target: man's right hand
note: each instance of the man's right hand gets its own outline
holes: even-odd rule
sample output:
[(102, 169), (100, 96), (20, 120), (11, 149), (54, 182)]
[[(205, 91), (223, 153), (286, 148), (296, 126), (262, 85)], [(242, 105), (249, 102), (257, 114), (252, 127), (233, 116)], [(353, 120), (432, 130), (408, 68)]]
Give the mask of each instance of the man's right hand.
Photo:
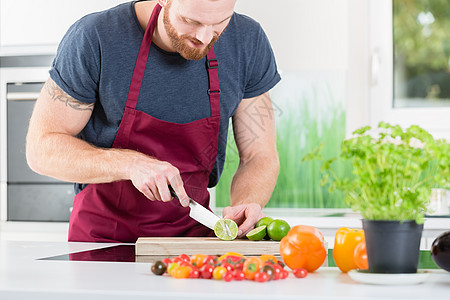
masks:
[(167, 202), (173, 200), (167, 185), (171, 185), (179, 198), (181, 205), (186, 207), (189, 203), (189, 199), (183, 186), (183, 183), (178, 169), (168, 162), (162, 161), (152, 158), (140, 153), (135, 153), (138, 154), (129, 167), (129, 177), (135, 187), (149, 199), (153, 201), (160, 201)]

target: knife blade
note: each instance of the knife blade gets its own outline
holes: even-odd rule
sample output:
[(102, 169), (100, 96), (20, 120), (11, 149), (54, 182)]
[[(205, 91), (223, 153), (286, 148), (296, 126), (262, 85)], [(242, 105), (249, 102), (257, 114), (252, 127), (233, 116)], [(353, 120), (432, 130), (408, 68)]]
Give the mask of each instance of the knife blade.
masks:
[[(220, 217), (216, 215), (195, 201), (193, 199), (189, 198), (189, 203), (190, 211), (189, 216), (205, 226), (213, 230), (215, 225), (220, 219)], [(179, 199), (177, 195), (171, 186), (169, 184), (169, 190), (173, 198), (177, 199), (179, 202)], [(229, 228), (226, 228), (227, 232), (229, 232)]]

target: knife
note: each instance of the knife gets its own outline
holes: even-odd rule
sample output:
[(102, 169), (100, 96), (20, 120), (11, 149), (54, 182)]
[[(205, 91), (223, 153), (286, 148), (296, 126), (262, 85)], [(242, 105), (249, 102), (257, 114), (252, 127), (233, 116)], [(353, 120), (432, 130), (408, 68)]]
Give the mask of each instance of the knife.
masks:
[[(189, 198), (189, 203), (190, 211), (189, 216), (205, 226), (213, 230), (215, 225), (220, 219), (220, 217), (216, 215), (195, 201), (193, 199)], [(177, 199), (179, 202), (179, 199), (172, 186), (170, 185), (169, 184), (169, 189), (171, 194), (173, 198)], [(227, 232), (229, 232), (229, 229), (227, 225), (226, 228)]]

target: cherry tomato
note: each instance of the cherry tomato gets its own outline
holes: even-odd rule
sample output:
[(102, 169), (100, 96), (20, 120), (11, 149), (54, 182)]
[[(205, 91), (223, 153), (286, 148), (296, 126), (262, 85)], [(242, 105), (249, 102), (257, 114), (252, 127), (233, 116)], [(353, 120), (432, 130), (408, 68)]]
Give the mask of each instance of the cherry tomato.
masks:
[(269, 280), (269, 277), (267, 273), (261, 272), (259, 272), (255, 274), (254, 279), (255, 281), (260, 282), (265, 282)]
[(174, 263), (179, 263), (183, 261), (180, 257), (175, 257), (170, 260)]
[(289, 276), (289, 272), (288, 271), (283, 269), (281, 272), (280, 280), (281, 279), (285, 279)]
[(307, 276), (308, 274), (307, 270), (303, 268), (297, 268), (291, 271), (293, 272), (293, 273), (296, 278), (303, 278)]
[(194, 266), (193, 268), (192, 266), (192, 272), (191, 270), (190, 278), (200, 278), (200, 272), (199, 268), (198, 268)]
[(274, 269), (274, 273), (273, 280), (277, 280), (281, 278), (281, 272), (285, 269), (281, 268), (282, 267), (278, 265), (274, 265), (272, 266)]
[(366, 245), (365, 241), (362, 241), (355, 247), (354, 252), (353, 258), (356, 265), (359, 269), (367, 269), (369, 268), (368, 263), (368, 261), (366, 249)]
[(259, 257), (250, 257), (246, 259), (246, 260), (243, 267), (243, 271), (247, 279), (252, 280), (254, 279), (255, 275), (255, 274), (259, 272), (263, 265), (263, 263)]
[(156, 275), (162, 275), (166, 272), (167, 268), (167, 266), (164, 262), (160, 261), (156, 261), (151, 267), (151, 271)]
[(237, 281), (241, 281), (245, 279), (245, 273), (241, 270), (235, 270), (234, 273), (234, 279)]
[(190, 260), (192, 265), (197, 266), (195, 267), (201, 268), (204, 264), (205, 260), (207, 256), (208, 255), (200, 254), (195, 254), (191, 256)]
[(212, 274), (214, 270), (214, 268), (213, 266), (209, 264), (204, 264), (200, 270), (201, 277), (205, 279), (210, 279), (212, 278)]
[(234, 270), (234, 266), (229, 263), (225, 263), (227, 262), (223, 263), (220, 265), (228, 270), (226, 271), (232, 271)]
[(191, 273), (192, 268), (188, 266), (179, 266), (179, 267), (173, 270), (172, 273), (172, 277), (179, 279), (184, 278), (189, 278)]
[(170, 263), (172, 263), (171, 259), (167, 258), (163, 258), (165, 259), (162, 259), (162, 262), (166, 264), (167, 267)]
[(223, 276), (227, 271), (227, 269), (221, 266), (217, 266), (219, 267), (215, 267), (212, 274), (214, 279), (218, 280), (222, 280)]
[(170, 276), (174, 276), (172, 275), (173, 273), (173, 271), (179, 267), (181, 266), (178, 263), (174, 262), (173, 262), (168, 266), (167, 271)]
[(223, 280), (227, 282), (229, 282), (233, 280), (234, 278), (234, 276), (232, 272), (228, 271), (223, 275)]
[(207, 255), (204, 261), (204, 264), (208, 264), (213, 265), (215, 264), (217, 260), (217, 256), (208, 255), (208, 257)]
[(269, 277), (269, 280), (273, 280), (275, 275), (275, 271), (273, 266), (268, 264), (267, 264), (262, 267), (261, 272), (267, 273)]
[(190, 257), (186, 254), (182, 254), (178, 256), (180, 257), (179, 258), (188, 263), (190, 263)]

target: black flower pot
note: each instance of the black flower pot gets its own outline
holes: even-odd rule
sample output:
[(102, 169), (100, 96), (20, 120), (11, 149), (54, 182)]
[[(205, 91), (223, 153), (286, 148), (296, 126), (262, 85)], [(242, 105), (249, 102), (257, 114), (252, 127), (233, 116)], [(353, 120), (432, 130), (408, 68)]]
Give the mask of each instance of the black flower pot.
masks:
[(420, 248), (420, 244), (423, 228), (423, 224), (418, 224), (414, 221), (406, 221), (402, 222), (396, 221), (368, 220), (362, 219), (365, 236), (369, 267), (369, 272), (374, 273), (416, 273), (419, 258)]

